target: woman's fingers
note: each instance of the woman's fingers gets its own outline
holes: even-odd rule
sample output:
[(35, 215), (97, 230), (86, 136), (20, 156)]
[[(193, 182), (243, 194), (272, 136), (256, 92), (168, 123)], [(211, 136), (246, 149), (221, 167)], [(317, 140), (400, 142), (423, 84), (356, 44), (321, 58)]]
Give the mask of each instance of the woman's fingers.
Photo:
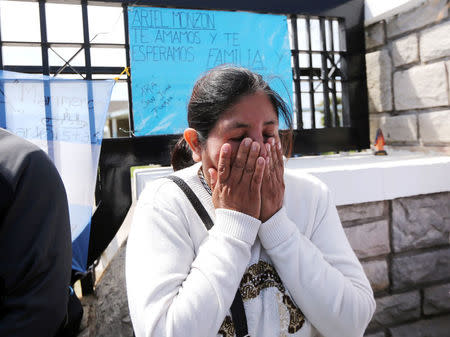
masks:
[(284, 169), (284, 163), (282, 151), (281, 141), (279, 139), (276, 143), (275, 148), (278, 164), (276, 168), (276, 172), (278, 180), (280, 181), (283, 179)]
[(267, 150), (266, 163), (268, 163), (264, 169), (264, 180), (261, 187), (261, 205), (260, 220), (264, 222), (274, 215), (282, 206), (284, 195), (284, 191), (285, 189), (283, 179), (283, 171), (284, 169), (281, 151), (278, 147), (278, 141), (271, 137), (267, 141), (265, 145)]
[(242, 176), (241, 182), (244, 183), (250, 183), (252, 177), (255, 172), (255, 168), (256, 162), (260, 152), (260, 144), (257, 142), (252, 142), (251, 146)]
[(276, 148), (277, 146), (274, 138), (270, 138), (271, 150), (270, 155), (271, 153), (272, 166), (272, 170), (276, 170), (279, 164), (279, 159), (276, 151), (278, 150)]
[(272, 137), (268, 139), (266, 144), (265, 144), (267, 156), (266, 157), (266, 166), (264, 172), (264, 180), (270, 182), (271, 184), (280, 182), (283, 178), (284, 166), (283, 157), (281, 149), (281, 143)]
[(270, 159), (271, 147), (269, 143), (265, 143), (264, 145), (266, 149), (265, 170), (264, 168), (264, 179), (267, 180), (269, 179), (270, 175), (270, 169), (271, 161)]
[(208, 171), (210, 178), (210, 186), (213, 191), (216, 185), (218, 176), (217, 171), (213, 168), (209, 168)]
[(216, 183), (218, 178), (221, 181), (226, 181), (228, 178), (230, 174), (230, 164), (231, 152), (231, 148), (230, 144), (226, 143), (222, 145), (219, 156), (218, 169), (218, 171), (216, 177)]
[(281, 165), (284, 162), (283, 157), (282, 149), (282, 145), (280, 140), (279, 139), (276, 143), (276, 150), (278, 159)]
[(271, 159), (273, 164), (271, 166), (273, 173), (278, 181), (282, 180), (284, 170), (284, 166), (283, 157), (281, 149), (281, 144), (279, 140), (275, 141), (275, 140), (276, 139), (272, 138), (270, 139), (271, 145)]
[(231, 173), (230, 177), (238, 183), (241, 179), (247, 160), (251, 145), (252, 141), (253, 140), (249, 138), (245, 138), (241, 143), (238, 150), (236, 157), (233, 164), (231, 168)]
[(271, 176), (273, 167), (273, 161), (271, 157), (271, 151), (272, 153), (270, 141), (270, 137), (264, 145), (265, 147), (265, 155), (266, 153), (265, 160), (263, 178), (265, 186), (267, 186), (271, 180)]
[(260, 190), (264, 175), (265, 167), (266, 162), (263, 157), (258, 157), (256, 161), (256, 164), (254, 172), (252, 176), (251, 187), (251, 191), (256, 193)]

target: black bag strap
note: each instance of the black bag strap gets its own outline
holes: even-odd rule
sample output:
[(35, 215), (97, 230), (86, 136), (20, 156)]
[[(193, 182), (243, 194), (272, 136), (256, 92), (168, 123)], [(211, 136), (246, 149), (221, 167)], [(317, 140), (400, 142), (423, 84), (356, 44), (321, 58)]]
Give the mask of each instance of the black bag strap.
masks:
[(184, 180), (176, 176), (171, 175), (166, 177), (175, 182), (185, 194), (198, 214), (202, 220), (208, 231), (213, 227), (214, 223), (196, 195)]
[[(213, 226), (213, 222), (206, 210), (198, 198), (192, 190), (184, 180), (174, 175), (170, 175), (166, 177), (176, 183), (185, 194), (198, 214), (202, 220), (205, 226), (209, 231)], [(235, 329), (236, 337), (244, 337), (248, 336), (248, 332), (247, 321), (246, 317), (242, 298), (238, 288), (230, 309)]]

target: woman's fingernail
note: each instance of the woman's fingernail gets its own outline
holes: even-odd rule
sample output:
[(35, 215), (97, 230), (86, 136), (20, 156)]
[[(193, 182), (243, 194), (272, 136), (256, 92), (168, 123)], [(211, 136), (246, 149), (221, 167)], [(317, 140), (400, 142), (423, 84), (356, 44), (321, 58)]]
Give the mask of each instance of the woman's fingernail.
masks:
[(252, 151), (257, 151), (258, 149), (258, 143), (257, 142), (253, 142), (252, 146), (251, 150), (252, 148)]
[(244, 145), (247, 147), (250, 146), (250, 145), (252, 141), (250, 138), (246, 138), (244, 141)]
[(275, 144), (275, 139), (273, 138), (271, 138), (271, 142), (270, 140), (272, 146), (276, 145)]
[(222, 147), (222, 151), (225, 153), (228, 153), (230, 148), (228, 144), (226, 144)]
[(281, 149), (281, 142), (278, 142), (278, 149)]
[(258, 157), (257, 162), (258, 165), (263, 165), (264, 163), (264, 158), (260, 157)]
[(266, 145), (266, 148), (267, 152), (270, 152), (270, 144), (268, 143), (264, 144)]

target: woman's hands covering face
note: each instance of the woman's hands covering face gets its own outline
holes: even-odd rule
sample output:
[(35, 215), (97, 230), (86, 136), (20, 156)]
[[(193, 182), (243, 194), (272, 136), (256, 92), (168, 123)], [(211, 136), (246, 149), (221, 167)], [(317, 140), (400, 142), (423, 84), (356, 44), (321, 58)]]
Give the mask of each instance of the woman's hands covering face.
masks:
[(231, 165), (231, 146), (227, 143), (223, 144), (220, 150), (217, 172), (213, 167), (208, 170), (211, 179), (210, 184), (213, 192), (212, 196), (214, 207), (229, 209), (244, 213), (255, 218), (260, 218), (261, 210), (261, 185), (264, 173), (264, 169), (266, 162), (263, 157), (259, 156), (260, 152), (260, 146), (258, 142), (254, 142), (249, 138), (244, 138), (240, 145), (233, 163)]
[(280, 142), (273, 138), (269, 138), (266, 144), (266, 159), (260, 156), (260, 146), (258, 142), (254, 142), (249, 138), (245, 138), (240, 145), (233, 163), (231, 161), (231, 148), (230, 144), (226, 143), (222, 145), (219, 156), (218, 170), (211, 168), (208, 171), (211, 179), (210, 183), (213, 193), (213, 203), (216, 208), (224, 208), (238, 211), (259, 219), (264, 223), (282, 207), (285, 186), (283, 178), (284, 168)]

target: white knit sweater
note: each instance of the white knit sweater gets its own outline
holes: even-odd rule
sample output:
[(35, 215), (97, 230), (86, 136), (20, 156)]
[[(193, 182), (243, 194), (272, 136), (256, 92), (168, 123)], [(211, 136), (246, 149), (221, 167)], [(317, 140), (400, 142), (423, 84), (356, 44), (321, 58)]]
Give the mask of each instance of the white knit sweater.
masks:
[(283, 208), (265, 223), (243, 213), (222, 209), (215, 210), (211, 198), (198, 177), (199, 163), (175, 173), (186, 181), (201, 201), (215, 223), (209, 232), (179, 187), (173, 182), (164, 178), (150, 183), (140, 195), (128, 241), (126, 261), (126, 278), (130, 312), (136, 336), (222, 336), (227, 337), (235, 335), (229, 310), (238, 286), (243, 297), (249, 332), (251, 337), (298, 336), (351, 337), (362, 336), (375, 308), (372, 290), (360, 264), (350, 247), (326, 186), (314, 177), (285, 171), (286, 189)]

